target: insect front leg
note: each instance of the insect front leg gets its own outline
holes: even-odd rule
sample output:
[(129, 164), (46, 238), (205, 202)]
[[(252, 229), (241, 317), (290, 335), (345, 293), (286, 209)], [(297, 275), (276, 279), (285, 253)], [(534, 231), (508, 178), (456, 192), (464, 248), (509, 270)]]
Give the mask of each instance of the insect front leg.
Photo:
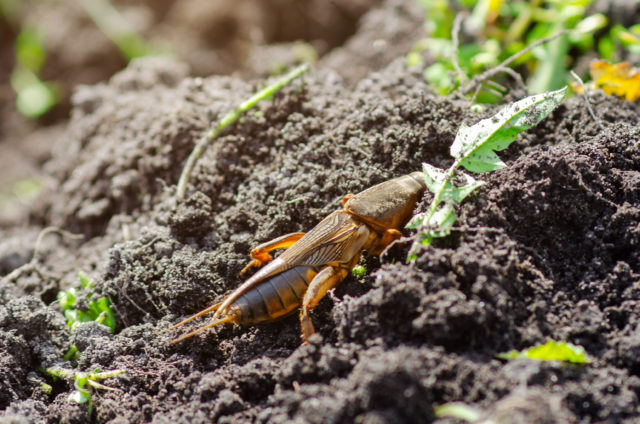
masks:
[(348, 268), (336, 266), (328, 266), (315, 276), (309, 285), (303, 299), (300, 315), (302, 334), (304, 340), (304, 344), (308, 343), (308, 339), (315, 331), (311, 320), (309, 314), (312, 309), (316, 307), (320, 300), (325, 296), (328, 291), (345, 279), (349, 272)]
[(259, 245), (251, 251), (250, 256), (253, 260), (246, 266), (245, 266), (241, 272), (242, 275), (251, 268), (254, 267), (259, 267), (273, 259), (269, 253), (270, 252), (277, 249), (287, 249), (297, 242), (306, 233), (302, 232), (295, 233), (291, 233), (277, 238)]
[(387, 229), (379, 239), (372, 246), (368, 248), (368, 253), (372, 255), (379, 255), (392, 243), (402, 237), (402, 233), (395, 229)]

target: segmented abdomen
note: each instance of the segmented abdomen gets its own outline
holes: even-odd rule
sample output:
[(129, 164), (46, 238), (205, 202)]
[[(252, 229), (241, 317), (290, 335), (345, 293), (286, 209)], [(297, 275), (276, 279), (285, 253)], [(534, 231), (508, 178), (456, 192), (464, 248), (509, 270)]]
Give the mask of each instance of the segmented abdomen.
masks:
[(240, 314), (237, 324), (246, 325), (275, 320), (293, 312), (301, 306), (307, 287), (317, 272), (313, 267), (297, 266), (265, 280), (236, 300), (229, 308), (239, 310)]

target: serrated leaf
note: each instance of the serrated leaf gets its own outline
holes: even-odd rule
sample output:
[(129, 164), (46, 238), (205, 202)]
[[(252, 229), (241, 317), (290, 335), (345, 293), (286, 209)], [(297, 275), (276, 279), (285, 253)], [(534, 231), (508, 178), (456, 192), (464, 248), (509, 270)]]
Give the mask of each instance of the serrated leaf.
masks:
[(539, 345), (520, 351), (514, 350), (504, 353), (496, 355), (497, 358), (508, 360), (510, 359), (525, 358), (542, 361), (561, 361), (582, 364), (588, 364), (590, 361), (583, 347), (563, 342), (557, 342), (553, 340), (549, 340), (544, 344)]
[(567, 87), (559, 90), (528, 97), (505, 107), (492, 117), (481, 121), (470, 127), (463, 124), (460, 128), (450, 150), (451, 155), (458, 160), (463, 167), (472, 172), (481, 173), (503, 168), (505, 165), (494, 152), (506, 149), (515, 139), (517, 134), (534, 126), (551, 113), (562, 101), (567, 91)]

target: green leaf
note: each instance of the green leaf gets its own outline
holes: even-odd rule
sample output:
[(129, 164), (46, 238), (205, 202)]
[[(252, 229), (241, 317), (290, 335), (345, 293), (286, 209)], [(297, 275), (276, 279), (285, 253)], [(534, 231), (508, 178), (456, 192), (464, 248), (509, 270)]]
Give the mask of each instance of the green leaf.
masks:
[(89, 290), (93, 289), (92, 279), (84, 272), (79, 270), (78, 275), (78, 276), (81, 286)]
[(426, 162), (422, 164), (423, 169), (423, 173), (426, 185), (430, 192), (437, 193), (442, 187), (442, 183), (446, 178), (447, 175), (445, 171), (439, 168), (432, 166)]
[(85, 403), (90, 400), (90, 393), (85, 391), (74, 390), (69, 396), (68, 400), (72, 402), (75, 402), (80, 404)]
[(17, 92), (16, 105), (19, 112), (26, 117), (31, 118), (36, 118), (42, 116), (58, 103), (58, 98), (52, 86), (46, 83), (39, 81), (25, 87)]
[[(460, 173), (465, 180), (465, 185), (455, 187), (447, 177), (447, 171), (434, 167), (427, 163), (423, 163), (423, 172), (427, 188), (434, 194), (442, 190), (441, 200), (445, 200), (450, 199), (459, 204), (472, 192), (479, 187), (485, 183), (478, 180), (465, 173)], [(441, 187), (446, 180), (445, 188)]]
[(413, 224), (414, 219), (417, 221), (413, 227), (406, 226), (409, 228), (419, 228), (419, 232), (421, 239), (421, 244), (425, 245), (429, 245), (434, 238), (438, 238), (445, 237), (450, 234), (451, 230), (456, 219), (456, 215), (453, 207), (451, 203), (447, 202), (434, 213), (426, 224), (424, 221), (426, 217), (427, 213), (417, 214), (410, 224)]
[[(565, 34), (550, 42), (545, 46), (538, 46), (539, 51), (544, 52), (538, 56), (538, 64), (534, 72), (528, 80), (527, 85), (530, 91), (536, 93), (540, 93), (560, 87), (566, 83), (567, 75), (567, 69), (566, 60), (570, 47), (568, 34)], [(552, 33), (558, 32), (565, 28), (565, 24), (559, 23), (552, 29)]]
[(70, 288), (69, 290), (63, 290), (58, 293), (57, 298), (62, 310), (65, 311), (73, 308), (76, 300), (76, 292), (74, 288)]
[(449, 234), (452, 227), (456, 219), (456, 215), (453, 206), (447, 202), (434, 213), (432, 217), (426, 224), (435, 228), (431, 233), (436, 237), (443, 237)]
[(41, 384), (40, 382), (40, 387), (43, 392), (48, 395), (51, 394), (53, 389), (51, 385), (47, 384), (42, 382)]
[(567, 90), (566, 86), (563, 89), (538, 95), (531, 96), (509, 105), (500, 110), (497, 114), (470, 127), (463, 124), (460, 128), (450, 150), (451, 155), (458, 160), (463, 167), (472, 172), (480, 173), (492, 171), (506, 166), (494, 152), (506, 149), (513, 142), (518, 134), (536, 125), (553, 111), (562, 101)]
[(68, 351), (63, 357), (63, 359), (67, 361), (72, 359), (76, 359), (79, 357), (78, 353), (78, 349), (76, 345), (72, 345), (70, 349)]
[(595, 31), (605, 27), (608, 23), (608, 19), (605, 15), (601, 13), (597, 13), (584, 18), (575, 26), (576, 33), (591, 33)]
[(106, 326), (110, 328), (112, 334), (115, 332), (116, 325), (115, 316), (113, 311), (110, 306), (110, 302), (108, 298), (102, 297), (95, 301), (90, 302), (90, 306), (92, 310), (96, 313), (94, 319), (101, 324)]
[(580, 364), (589, 364), (590, 360), (583, 347), (563, 342), (557, 342), (553, 340), (548, 340), (546, 344), (536, 346), (520, 351), (514, 350), (496, 355), (500, 359), (510, 360), (509, 359), (525, 358), (542, 361), (561, 361)]
[(46, 60), (46, 53), (42, 37), (37, 30), (34, 28), (23, 27), (16, 38), (15, 45), (16, 57), (18, 65), (37, 74), (42, 68)]
[[(465, 173), (461, 173), (461, 174), (465, 180), (466, 184), (461, 186), (455, 187), (451, 187), (447, 192), (447, 187), (445, 187), (445, 198), (451, 198), (455, 203), (459, 204), (469, 195), (478, 188), (485, 183), (477, 180), (470, 175)], [(450, 186), (450, 183), (447, 184)]]
[(84, 389), (87, 383), (89, 377), (87, 373), (83, 372), (77, 372), (74, 376), (74, 382), (76, 389)]
[(424, 213), (420, 213), (413, 216), (410, 221), (406, 224), (405, 228), (410, 229), (416, 229), (420, 227), (423, 223), (427, 215), (427, 212), (422, 212)]

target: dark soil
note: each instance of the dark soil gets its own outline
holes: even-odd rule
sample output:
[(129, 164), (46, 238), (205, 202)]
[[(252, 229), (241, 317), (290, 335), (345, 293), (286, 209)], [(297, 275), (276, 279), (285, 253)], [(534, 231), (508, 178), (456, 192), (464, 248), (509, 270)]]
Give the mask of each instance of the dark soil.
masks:
[[(73, 97), (72, 118), (58, 136), (43, 171), (48, 175), (46, 194), (12, 218), (0, 221), (0, 274), (20, 268), (0, 286), (0, 422), (159, 422), (369, 423), (458, 422), (434, 417), (434, 408), (447, 402), (464, 401), (499, 423), (636, 423), (640, 418), (640, 115), (637, 105), (595, 93), (589, 97), (605, 129), (592, 120), (581, 97), (572, 97), (502, 154), (507, 168), (481, 177), (487, 183), (460, 207), (459, 231), (420, 252), (416, 261), (406, 265), (407, 245), (398, 246), (382, 259), (365, 255), (366, 277), (349, 277), (315, 309), (312, 315), (317, 334), (302, 347), (297, 316), (255, 327), (221, 326), (174, 346), (167, 343), (177, 334), (156, 334), (182, 318), (213, 303), (243, 282), (240, 273), (253, 246), (289, 232), (309, 230), (339, 205), (343, 196), (420, 168), (423, 161), (442, 167), (450, 164), (449, 147), (461, 122), (471, 124), (496, 112), (494, 107), (474, 115), (467, 102), (432, 95), (418, 72), (405, 69), (403, 55), (411, 41), (407, 34), (399, 51), (362, 52), (347, 69), (348, 58), (381, 35), (371, 29), (380, 11), (372, 10), (342, 51), (327, 55), (313, 71), (249, 113), (211, 146), (196, 167), (185, 203), (175, 202), (175, 184), (193, 144), (215, 121), (261, 86), (263, 80), (248, 81), (233, 77), (192, 78), (185, 64), (167, 59), (138, 60), (105, 83), (80, 88)], [(76, 275), (80, 269), (94, 278), (94, 296), (109, 296), (117, 317), (116, 334), (95, 323), (84, 323), (71, 332), (55, 299), (59, 289), (78, 287), (82, 305), (88, 301)], [(519, 360), (503, 362), (494, 354), (545, 342), (549, 338), (583, 345), (593, 362), (585, 366)], [(102, 382), (117, 391), (94, 390), (91, 408), (68, 401), (74, 383), (47, 377), (40, 369), (54, 364), (80, 371), (122, 369), (127, 373)], [(416, 23), (414, 6), (397, 1), (385, 2), (389, 35)], [(83, 236), (81, 240), (53, 233), (42, 240), (32, 261), (38, 231), (52, 225)], [(79, 358), (64, 362), (62, 358), (72, 344), (79, 348)], [(427, 195), (416, 209), (424, 211), (430, 199)]]

